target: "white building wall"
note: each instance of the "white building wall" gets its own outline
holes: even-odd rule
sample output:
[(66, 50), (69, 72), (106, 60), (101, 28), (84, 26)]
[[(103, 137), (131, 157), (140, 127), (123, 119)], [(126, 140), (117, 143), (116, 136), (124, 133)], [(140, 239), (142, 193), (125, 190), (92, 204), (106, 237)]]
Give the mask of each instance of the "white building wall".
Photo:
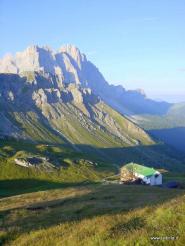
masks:
[(162, 183), (162, 175), (158, 172), (155, 173), (159, 175), (157, 176), (156, 178), (154, 174), (153, 176), (147, 178), (147, 177), (137, 173), (134, 173), (135, 176), (142, 179), (145, 183), (153, 186), (154, 185), (161, 185)]
[(154, 176), (156, 175), (154, 175), (150, 177), (150, 185), (161, 185), (162, 183), (162, 175), (160, 174), (159, 173), (157, 177)]
[(160, 175), (156, 178), (156, 185), (161, 185), (162, 183), (162, 174), (158, 174)]
[(151, 187), (153, 185), (155, 185), (155, 180), (156, 180), (155, 176), (152, 176), (148, 179), (150, 179), (150, 183)]

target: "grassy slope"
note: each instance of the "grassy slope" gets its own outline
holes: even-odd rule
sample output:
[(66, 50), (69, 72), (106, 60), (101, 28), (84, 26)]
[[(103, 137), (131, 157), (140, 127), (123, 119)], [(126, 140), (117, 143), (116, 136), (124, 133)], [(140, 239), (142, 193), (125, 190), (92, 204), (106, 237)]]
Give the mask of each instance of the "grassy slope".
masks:
[(155, 143), (148, 134), (141, 129), (135, 124), (131, 121), (125, 117), (121, 115), (121, 114), (114, 110), (112, 108), (105, 104), (103, 104), (99, 106), (105, 111), (112, 116), (113, 120), (114, 118), (115, 120), (121, 129), (123, 129), (123, 133), (124, 132), (128, 133), (131, 138), (139, 140), (142, 144), (151, 145)]
[(174, 241), (156, 241), (152, 241), (150, 237), (167, 236), (173, 236), (178, 237), (175, 245), (184, 245), (185, 241), (184, 233), (185, 227), (185, 219), (184, 215), (185, 209), (185, 201), (184, 190), (169, 190), (153, 187), (113, 185), (90, 185), (82, 187), (69, 188), (38, 192), (19, 196), (2, 199), (0, 203), (0, 217), (1, 229), (0, 238), (4, 245), (37, 245), (41, 246), (54, 245), (66, 245), (70, 246), (87, 245), (130, 245), (174, 245)]
[[(150, 236), (164, 236), (173, 235), (179, 237), (178, 242), (181, 246), (185, 241), (183, 234), (185, 221), (183, 215), (185, 211), (184, 202), (184, 190), (167, 190), (162, 188), (139, 186), (105, 185), (95, 184), (105, 176), (109, 175), (114, 171), (110, 164), (99, 161), (92, 155), (92, 159), (97, 161), (99, 165), (97, 167), (89, 165), (84, 159), (92, 160), (91, 156), (73, 151), (68, 145), (57, 145), (35, 144), (24, 141), (17, 141), (11, 140), (1, 140), (0, 149), (1, 160), (0, 161), (0, 235), (0, 244), (21, 246), (22, 245), (37, 245), (41, 246), (54, 245), (67, 245), (71, 246), (90, 245), (131, 245), (138, 242), (142, 245), (151, 245)], [(24, 157), (31, 155), (49, 156), (54, 161), (66, 166), (50, 173), (32, 168), (32, 169), (16, 166), (13, 162), (14, 156)], [(178, 180), (182, 183), (185, 178), (183, 174), (166, 174), (164, 180)], [(173, 245), (170, 240), (168, 245)], [(85, 186), (84, 181), (88, 181)], [(78, 160), (78, 164), (74, 161)]]
[[(130, 129), (128, 126), (129, 121), (119, 114), (102, 103), (100, 103), (95, 106), (89, 106), (89, 109), (94, 118), (94, 121), (88, 117), (77, 107), (71, 104), (65, 105), (67, 104), (57, 104), (52, 106), (59, 111), (64, 113), (65, 119), (59, 117), (51, 121), (53, 125), (68, 137), (73, 143), (78, 144), (83, 144), (90, 145), (98, 147), (110, 147), (135, 145), (132, 139), (138, 139), (144, 144), (153, 144), (153, 141), (147, 135), (144, 131), (140, 133), (135, 131), (135, 125), (130, 123)], [(101, 123), (101, 128), (95, 116), (96, 112), (96, 108), (97, 109), (104, 113), (108, 113), (112, 117), (122, 130), (129, 138), (131, 143), (129, 145), (113, 134), (112, 129), (106, 124)], [(50, 105), (50, 111), (54, 110)], [(82, 115), (80, 119), (80, 115)]]
[[(56, 146), (61, 145), (60, 149), (67, 148), (64, 146), (68, 146), (68, 157), (72, 159), (75, 154), (78, 158), (79, 153), (72, 153), (71, 149), (78, 148), (83, 153), (80, 158), (87, 158), (119, 165), (132, 161), (141, 163), (145, 165), (170, 169), (179, 171), (184, 168), (183, 161), (178, 155), (171, 157), (168, 150), (163, 145), (158, 147), (144, 131), (105, 104), (101, 103), (89, 106), (89, 111), (94, 115), (94, 119), (88, 117), (76, 106), (72, 104), (60, 104), (56, 103), (51, 106), (47, 105), (45, 110), (48, 111), (48, 116), (43, 120), (42, 116), (37, 110), (34, 112), (29, 111), (25, 112), (15, 112), (9, 116), (11, 121), (15, 123), (18, 127), (24, 131), (24, 135), (29, 137), (38, 143), (43, 143)], [(113, 128), (110, 122), (105, 119), (99, 125), (97, 114), (102, 114), (103, 111), (105, 115), (110, 115), (115, 123)], [(116, 127), (118, 128), (126, 140), (120, 138), (113, 133)], [(52, 121), (47, 121), (51, 112), (55, 116)], [(60, 163), (64, 158), (57, 156)], [(61, 132), (61, 134), (55, 130), (56, 129)], [(137, 141), (140, 145), (135, 145)], [(51, 129), (53, 125), (55, 129)]]
[(163, 142), (172, 146), (181, 151), (185, 154), (185, 104), (183, 103), (179, 103), (174, 105), (173, 105), (165, 115), (140, 115), (134, 116), (134, 117), (139, 125), (149, 132), (149, 134)]
[(44, 123), (38, 116), (35, 112), (30, 111), (30, 112), (23, 113), (19, 112), (15, 112), (12, 114), (12, 118), (19, 124), (24, 131), (26, 135), (26, 136), (35, 141), (41, 142), (54, 143), (64, 143), (66, 142), (62, 139), (55, 133), (50, 129)]
[[(140, 146), (126, 147), (102, 148), (97, 148), (87, 145), (77, 145), (82, 150), (79, 152), (72, 148), (70, 144), (54, 144), (50, 143), (46, 144), (42, 143), (36, 143), (25, 141), (17, 141), (13, 139), (5, 140), (0, 139), (0, 157), (4, 159), (4, 164), (8, 159), (8, 163), (14, 163), (14, 158), (20, 157), (35, 156), (44, 156), (50, 159), (52, 164), (63, 167), (67, 166), (77, 160), (83, 159), (88, 160), (99, 163), (99, 165), (95, 168), (101, 171), (116, 171), (115, 166), (122, 165), (126, 163), (134, 161), (145, 165), (160, 168), (164, 168), (168, 170), (173, 170), (177, 172), (184, 170), (184, 166), (183, 157), (179, 155), (170, 149), (163, 145)], [(8, 171), (7, 176), (10, 175)], [(16, 172), (18, 175), (19, 171)], [(24, 175), (21, 176), (24, 178)]]
[[(132, 161), (138, 162), (142, 164), (157, 167), (165, 168), (178, 171), (184, 169), (183, 158), (181, 160), (177, 152), (172, 158), (171, 155), (176, 150), (169, 150), (169, 147), (161, 144), (158, 145), (154, 143), (150, 137), (141, 129), (104, 103), (98, 103), (89, 110), (93, 116), (95, 124), (84, 114), (83, 117), (85, 124), (93, 126), (95, 129), (88, 130), (83, 125), (80, 119), (77, 119), (81, 113), (78, 108), (75, 108), (72, 104), (68, 105), (58, 105), (58, 110), (62, 111), (64, 115), (63, 119), (59, 118), (53, 121), (53, 125), (62, 132), (83, 151), (84, 150), (88, 152), (89, 154), (103, 158), (107, 161), (120, 165)], [(104, 130), (97, 128), (98, 117), (97, 116), (98, 112), (104, 112), (113, 118), (124, 137), (124, 133), (129, 142), (129, 144), (112, 134), (111, 126), (108, 125), (104, 126)], [(138, 140), (141, 145), (137, 146), (134, 140)]]
[[(93, 182), (98, 180), (114, 171), (110, 164), (105, 162), (97, 155), (87, 153), (75, 152), (68, 144), (36, 144), (23, 141), (17, 141), (11, 140), (1, 140), (0, 147), (0, 196), (5, 198), (0, 199), (0, 242), (5, 245), (42, 245), (67, 245), (73, 246), (84, 245), (131, 245), (138, 242), (142, 245), (151, 245), (150, 236), (163, 236), (174, 235), (179, 237), (178, 242), (182, 246), (185, 241), (183, 237), (184, 225), (184, 190), (168, 190), (160, 188), (137, 186), (126, 186), (112, 185), (104, 186), (99, 184), (83, 185), (83, 181)], [(45, 172), (33, 168), (29, 169), (21, 167), (15, 165), (13, 159), (16, 157), (25, 157), (32, 155), (49, 156), (53, 162), (62, 167), (50, 173)], [(155, 150), (151, 149), (148, 151), (143, 145), (137, 149), (125, 149), (124, 154), (126, 158), (135, 158), (137, 155), (138, 161), (141, 160), (141, 156), (148, 159), (147, 155), (153, 156), (156, 162), (162, 158), (162, 162), (166, 160), (166, 155), (157, 150), (159, 156), (155, 154)], [(82, 158), (98, 162), (98, 166), (94, 167), (85, 162), (81, 162)], [(41, 132), (46, 135), (39, 135), (43, 141), (47, 134), (42, 127)], [(174, 179), (178, 176), (178, 180), (183, 180), (184, 176), (179, 174), (171, 178)], [(165, 179), (170, 181), (171, 177), (167, 175)], [(111, 153), (112, 149), (107, 148), (107, 151)], [(169, 245), (173, 245), (173, 241), (169, 241)], [(124, 152), (121, 148), (117, 153)], [(78, 160), (78, 165), (74, 162)], [(31, 210), (26, 208), (31, 206)], [(36, 210), (37, 206), (41, 208)]]
[(144, 115), (138, 116), (140, 115), (135, 116), (137, 120), (138, 123), (147, 130), (156, 129), (177, 128), (175, 127), (185, 127), (185, 118), (184, 114), (185, 110), (185, 105), (184, 103), (181, 103), (173, 105), (165, 115), (157, 116), (159, 115)]
[[(117, 169), (109, 163), (105, 162), (95, 156), (73, 151), (69, 145), (56, 145), (36, 144), (25, 141), (15, 141), (13, 138), (8, 140), (1, 140), (0, 145), (0, 180), (1, 184), (0, 191), (0, 197), (5, 196), (39, 190), (43, 190), (67, 186), (71, 184), (75, 185), (85, 181), (92, 182), (100, 180), (105, 176), (110, 175)], [(17, 158), (23, 158), (30, 157), (33, 156), (49, 157), (51, 164), (55, 164), (57, 168), (53, 168), (48, 170), (43, 167), (27, 168), (16, 165), (14, 159)], [(93, 166), (89, 161), (97, 164)]]

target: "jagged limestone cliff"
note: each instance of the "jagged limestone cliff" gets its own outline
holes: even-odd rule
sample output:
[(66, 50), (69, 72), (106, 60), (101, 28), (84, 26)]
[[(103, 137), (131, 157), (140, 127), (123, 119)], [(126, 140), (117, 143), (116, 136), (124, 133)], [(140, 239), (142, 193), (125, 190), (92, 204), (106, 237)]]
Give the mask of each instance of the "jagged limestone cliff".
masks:
[[(61, 144), (71, 146), (69, 147), (78, 152), (83, 151), (107, 158), (113, 162), (118, 161), (121, 163), (129, 161), (134, 158), (135, 161), (140, 160), (149, 163), (150, 161), (158, 166), (161, 160), (166, 159), (166, 155), (155, 151), (155, 143), (151, 137), (142, 129), (122, 114), (118, 113), (115, 109), (121, 112), (129, 112), (128, 105), (123, 103), (133, 94), (145, 101), (145, 95), (140, 92), (126, 92), (123, 87), (109, 85), (95, 66), (74, 46), (68, 45), (61, 48), (56, 53), (47, 47), (41, 48), (37, 46), (28, 47), (25, 51), (17, 53), (15, 56), (7, 56), (0, 60), (0, 136), (10, 136), (21, 139), (26, 139), (37, 142), (42, 142), (50, 144)], [(132, 100), (129, 99), (132, 105)]]

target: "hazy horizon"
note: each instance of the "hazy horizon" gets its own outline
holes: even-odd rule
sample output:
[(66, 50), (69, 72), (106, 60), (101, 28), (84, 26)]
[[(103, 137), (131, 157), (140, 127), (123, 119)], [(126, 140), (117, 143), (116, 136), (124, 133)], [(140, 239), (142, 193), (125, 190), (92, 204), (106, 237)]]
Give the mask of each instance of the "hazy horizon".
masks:
[(185, 80), (185, 33), (184, 29), (185, 15), (185, 3), (183, 0), (171, 1), (167, 0), (154, 2), (143, 0), (139, 2), (134, 0), (128, 2), (119, 0), (116, 3), (112, 1), (87, 1), (81, 0), (75, 1), (62, 1), (56, 0), (38, 1), (34, 0), (27, 2), (20, 0), (11, 1), (9, 0), (0, 0), (0, 26), (2, 31), (0, 57), (8, 53), (12, 53), (23, 50), (31, 44), (48, 45), (57, 50), (62, 44), (71, 43), (75, 45), (97, 66), (108, 82), (115, 84), (120, 84), (127, 89), (135, 89), (140, 88), (144, 90), (149, 98), (160, 100), (165, 100), (171, 102), (179, 102), (184, 101), (185, 95), (185, 88), (184, 84)]

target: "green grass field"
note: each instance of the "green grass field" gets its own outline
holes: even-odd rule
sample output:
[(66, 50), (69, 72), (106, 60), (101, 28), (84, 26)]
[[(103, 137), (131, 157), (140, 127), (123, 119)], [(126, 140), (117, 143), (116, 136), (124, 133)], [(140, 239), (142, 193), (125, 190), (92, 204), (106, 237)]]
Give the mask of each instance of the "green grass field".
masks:
[[(155, 187), (124, 185), (112, 185), (92, 184), (83, 186), (69, 187), (58, 187), (58, 189), (53, 189), (15, 196), (11, 196), (0, 200), (0, 224), (1, 228), (0, 239), (2, 245), (15, 245), (19, 246), (26, 245), (36, 245), (40, 246), (55, 245), (67, 245), (71, 246), (92, 245), (178, 245), (184, 245), (185, 241), (185, 219), (184, 215), (185, 209), (185, 190), (178, 189), (170, 190)], [(175, 244), (173, 240), (160, 240), (152, 240), (151, 237), (172, 237), (176, 237)]]
[[(0, 145), (0, 245), (29, 246), (51, 246), (55, 245), (74, 246), (112, 246), (137, 245), (142, 246), (149, 245), (178, 245), (180, 246), (185, 244), (185, 216), (185, 174), (181, 173), (167, 172), (163, 173), (164, 183), (174, 179), (182, 184), (182, 189), (170, 189), (137, 185), (104, 184), (101, 182), (105, 177), (113, 175), (118, 171), (116, 166), (101, 160), (96, 156), (76, 152), (66, 146), (58, 144), (54, 145), (36, 144), (30, 142), (3, 140)], [(27, 168), (16, 165), (14, 159), (27, 157), (28, 156), (47, 156), (58, 167), (49, 172), (43, 169), (35, 167)], [(166, 240), (165, 237), (175, 237), (175, 240)], [(160, 240), (150, 239), (153, 237), (161, 237)]]

